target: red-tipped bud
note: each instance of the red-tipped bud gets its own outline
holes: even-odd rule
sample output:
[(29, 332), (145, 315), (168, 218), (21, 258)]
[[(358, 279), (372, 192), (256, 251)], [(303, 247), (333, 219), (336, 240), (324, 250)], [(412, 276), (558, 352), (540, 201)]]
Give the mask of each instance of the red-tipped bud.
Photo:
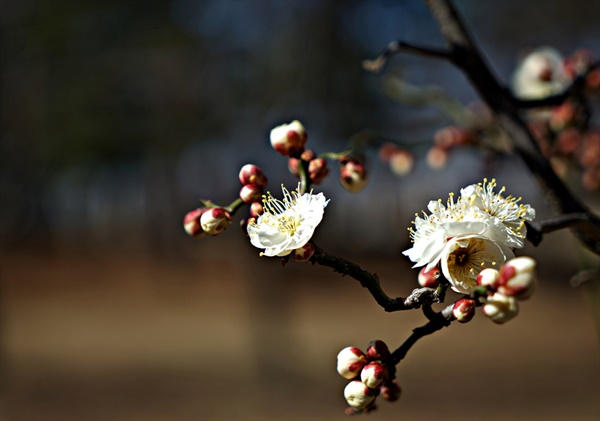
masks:
[(391, 402), (397, 401), (400, 397), (401, 393), (401, 389), (396, 381), (387, 382), (381, 386), (381, 394), (383, 398)]
[(307, 139), (307, 134), (305, 128), (299, 121), (295, 120), (289, 124), (285, 124), (278, 126), (271, 130), (270, 135), (271, 146), (281, 155), (291, 157), (299, 157), (304, 150)]
[(577, 108), (573, 102), (565, 102), (560, 105), (553, 108), (551, 112), (548, 124), (553, 131), (558, 132), (568, 127), (573, 125), (577, 116)]
[(519, 310), (518, 301), (513, 297), (508, 297), (497, 292), (487, 297), (486, 302), (483, 307), (483, 313), (495, 323), (502, 324), (512, 319), (517, 315)]
[(341, 162), (340, 171), (340, 182), (344, 188), (353, 193), (358, 193), (366, 186), (367, 180), (367, 175), (365, 167), (362, 164), (355, 160), (345, 160)]
[(224, 231), (231, 222), (231, 217), (229, 213), (222, 208), (210, 208), (205, 211), (202, 215), (200, 219), (201, 226), (203, 230), (207, 233), (211, 235), (217, 235)]
[(396, 145), (392, 143), (385, 143), (379, 147), (379, 156), (380, 160), (384, 163), (388, 163), (393, 156), (399, 151), (402, 150), (401, 148)]
[(440, 277), (441, 273), (440, 269), (437, 266), (428, 271), (427, 271), (425, 266), (420, 271), (418, 277), (418, 282), (420, 286), (430, 288), (435, 288), (439, 285), (438, 278)]
[(476, 305), (476, 301), (472, 299), (468, 298), (463, 298), (456, 301), (453, 307), (452, 313), (455, 319), (460, 323), (466, 323), (470, 321), (474, 317), (475, 313)]
[(310, 161), (308, 167), (308, 174), (310, 179), (312, 183), (316, 185), (320, 184), (323, 180), (329, 173), (328, 165), (326, 160), (322, 158), (317, 158)]
[(201, 226), (200, 219), (206, 208), (199, 208), (189, 212), (185, 215), (183, 223), (184, 229), (188, 235), (199, 238), (204, 236), (208, 234), (203, 230)]
[(251, 204), (250, 209), (250, 214), (251, 216), (256, 218), (263, 213), (264, 209), (262, 203), (258, 202), (255, 202)]
[(536, 272), (536, 261), (530, 257), (523, 256), (512, 259), (508, 261), (500, 268), (498, 280), (498, 292), (506, 296), (513, 297), (522, 300), (529, 298), (534, 291), (537, 277)]
[(375, 388), (381, 385), (385, 380), (388, 376), (388, 371), (384, 365), (381, 362), (375, 361), (366, 365), (361, 372), (361, 379), (364, 385), (370, 388)]
[(476, 284), (482, 286), (486, 286), (490, 290), (495, 290), (497, 287), (497, 282), (499, 274), (498, 270), (491, 268), (486, 268), (481, 271), (478, 275), (476, 279)]
[(262, 188), (255, 184), (247, 184), (242, 187), (240, 191), (239, 196), (243, 202), (248, 204), (260, 201), (262, 197)]
[(414, 156), (410, 151), (402, 149), (398, 149), (395, 153), (393, 153), (389, 160), (389, 166), (391, 170), (394, 174), (398, 176), (402, 176), (406, 175), (410, 173), (414, 167), (415, 160)]
[(473, 132), (464, 128), (456, 126), (449, 126), (437, 131), (434, 137), (435, 146), (447, 151), (448, 150), (455, 147), (472, 144), (476, 143), (477, 137)]
[(366, 354), (368, 359), (372, 361), (375, 360), (385, 360), (390, 356), (390, 352), (388, 346), (381, 340), (374, 340), (369, 343)]
[(445, 150), (436, 146), (432, 146), (427, 152), (426, 157), (426, 161), (430, 168), (437, 170), (444, 168), (449, 158), (449, 153)]
[(306, 243), (305, 245), (299, 248), (294, 250), (292, 254), (295, 261), (300, 262), (305, 262), (309, 260), (313, 255), (315, 251), (315, 247), (314, 245), (310, 243)]
[(347, 402), (351, 407), (359, 409), (364, 409), (372, 403), (375, 399), (377, 394), (377, 390), (371, 389), (366, 386), (360, 380), (354, 380), (348, 384), (344, 390), (344, 395)]
[(363, 352), (359, 349), (355, 347), (346, 347), (339, 352), (337, 358), (337, 370), (340, 375), (348, 379), (353, 379), (358, 375), (366, 363), (366, 358)]
[(239, 173), (239, 178), (241, 185), (254, 184), (262, 188), (267, 187), (268, 181), (262, 170), (258, 166), (251, 164), (245, 164), (241, 169)]
[(316, 158), (316, 154), (311, 150), (306, 149), (301, 155), (300, 158), (289, 158), (288, 163), (288, 169), (295, 177), (299, 177), (299, 167), (301, 159), (308, 162)]

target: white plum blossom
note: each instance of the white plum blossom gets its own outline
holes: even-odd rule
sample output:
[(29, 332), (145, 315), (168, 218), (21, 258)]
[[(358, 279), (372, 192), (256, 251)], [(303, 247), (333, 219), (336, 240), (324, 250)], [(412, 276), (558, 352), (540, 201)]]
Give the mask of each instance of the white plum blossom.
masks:
[(469, 294), (473, 288), (477, 285), (477, 276), (483, 269), (488, 268), (498, 267), (508, 259), (515, 257), (510, 249), (502, 249), (497, 243), (482, 236), (470, 235), (471, 236), (455, 237), (448, 241), (443, 253), (443, 257), (441, 260), (441, 266), (442, 272), (450, 284), (452, 289), (458, 293)]
[(556, 49), (546, 46), (542, 46), (532, 51), (526, 56), (521, 61), (514, 73), (512, 81), (512, 88), (515, 96), (522, 99), (538, 99), (563, 92), (570, 85), (570, 80), (565, 70), (563, 57)]
[(315, 229), (323, 218), (324, 209), (329, 202), (322, 193), (317, 194), (307, 193), (300, 195), (297, 189), (290, 193), (283, 185), (283, 200), (274, 199), (269, 192), (263, 199), (263, 212), (256, 221), (249, 224), (247, 230), (252, 245), (265, 251), (260, 255), (271, 256), (287, 256), (294, 250), (304, 246), (311, 238)]
[(492, 216), (491, 222), (496, 226), (497, 235), (503, 237), (500, 241), (512, 248), (523, 248), (527, 230), (526, 232), (525, 221), (532, 221), (535, 217), (535, 210), (530, 206), (526, 204), (519, 204), (520, 198), (516, 198), (510, 195), (506, 197), (501, 196), (505, 189), (503, 186), (497, 194), (492, 191), (497, 185), (496, 180), (492, 179), (489, 183), (485, 178), (483, 183), (473, 184), (461, 189), (461, 197), (463, 201), (468, 201), (472, 205)]
[(490, 267), (499, 267), (508, 259), (514, 257), (513, 249), (523, 247), (526, 234), (525, 221), (531, 221), (535, 216), (535, 210), (528, 205), (519, 204), (520, 199), (511, 196), (503, 197), (504, 188), (494, 194), (495, 180), (488, 182), (486, 178), (482, 183), (470, 185), (461, 190), (461, 195), (456, 200), (451, 193), (445, 206), (441, 200), (430, 201), (428, 205), (429, 215), (423, 211), (423, 216), (416, 215), (413, 228), (408, 228), (414, 245), (402, 253), (415, 263), (413, 267), (424, 267), (427, 272), (440, 265), (443, 274), (456, 292), (468, 294), (476, 284), (476, 277), (482, 269)]

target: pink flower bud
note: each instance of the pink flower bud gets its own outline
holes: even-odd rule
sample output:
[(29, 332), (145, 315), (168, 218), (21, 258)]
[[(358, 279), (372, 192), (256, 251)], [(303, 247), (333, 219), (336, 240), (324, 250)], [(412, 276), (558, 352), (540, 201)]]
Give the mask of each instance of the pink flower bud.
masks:
[(285, 156), (298, 158), (304, 149), (307, 139), (307, 134), (305, 128), (299, 121), (295, 120), (289, 124), (285, 124), (278, 126), (271, 130), (270, 137), (272, 147), (280, 154)]
[(413, 154), (407, 150), (402, 149), (398, 149), (395, 153), (393, 153), (389, 160), (389, 166), (391, 170), (395, 175), (399, 176), (403, 176), (409, 174), (412, 170), (414, 166), (415, 159)]
[(437, 131), (434, 137), (434, 142), (436, 146), (446, 151), (452, 148), (476, 143), (477, 137), (473, 132), (462, 127), (454, 126), (449, 126)]
[(444, 168), (449, 158), (449, 155), (447, 151), (437, 146), (432, 146), (428, 151), (426, 155), (426, 161), (430, 168), (437, 170)]
[(306, 149), (301, 155), (300, 158), (289, 158), (288, 163), (288, 169), (295, 177), (299, 177), (299, 167), (301, 159), (308, 162), (316, 158), (316, 154), (311, 150)]
[(366, 386), (359, 380), (354, 380), (347, 385), (344, 390), (344, 395), (347, 402), (350, 406), (359, 409), (364, 409), (372, 403), (375, 399), (377, 391)]
[(476, 305), (476, 301), (472, 299), (468, 298), (463, 298), (456, 301), (453, 307), (452, 313), (456, 320), (460, 323), (467, 323), (472, 319), (475, 314)]
[(306, 243), (305, 245), (293, 251), (293, 257), (295, 261), (300, 262), (305, 262), (309, 260), (313, 255), (315, 251), (315, 247), (314, 245), (310, 243)]
[(251, 164), (245, 164), (241, 169), (239, 173), (239, 178), (240, 182), (243, 186), (249, 184), (253, 184), (259, 187), (263, 188), (267, 186), (268, 181), (262, 170), (258, 166)]
[(366, 359), (364, 353), (359, 349), (355, 347), (346, 347), (339, 352), (337, 358), (337, 370), (340, 375), (348, 379), (352, 379), (356, 377), (362, 369), (366, 363)]
[(341, 162), (340, 171), (340, 182), (344, 188), (353, 193), (358, 193), (366, 186), (367, 180), (367, 174), (363, 165), (355, 160), (345, 160)]
[(375, 388), (381, 385), (388, 375), (388, 371), (382, 363), (376, 361), (370, 363), (365, 366), (361, 372), (361, 379), (364, 385), (370, 388)]
[(477, 285), (484, 286), (488, 287), (488, 289), (495, 290), (497, 287), (497, 282), (499, 274), (498, 270), (491, 268), (486, 268), (481, 271), (477, 276), (476, 281)]
[(317, 158), (310, 161), (308, 167), (308, 174), (313, 184), (317, 185), (321, 183), (326, 176), (328, 175), (329, 171), (326, 160), (322, 158)]
[(239, 196), (243, 202), (248, 204), (260, 201), (262, 197), (262, 188), (255, 184), (247, 184), (242, 187), (240, 191)]
[(262, 203), (258, 202), (255, 202), (251, 204), (250, 209), (250, 214), (251, 216), (256, 218), (263, 213), (264, 209)]
[(366, 355), (368, 359), (372, 361), (377, 360), (383, 360), (387, 359), (390, 355), (389, 349), (385, 342), (381, 340), (372, 340), (369, 344)]
[(483, 307), (483, 313), (495, 323), (502, 324), (514, 318), (518, 313), (519, 308), (517, 300), (513, 297), (508, 297), (497, 292), (487, 297), (486, 303)]
[(436, 288), (439, 284), (438, 279), (440, 276), (441, 272), (439, 268), (435, 267), (428, 271), (427, 271), (425, 266), (420, 271), (418, 277), (418, 282), (420, 286), (430, 288)]
[(508, 261), (500, 268), (498, 282), (498, 292), (506, 296), (513, 297), (522, 300), (529, 298), (532, 294), (535, 288), (536, 280), (536, 261), (530, 257), (523, 256), (512, 259)]
[(199, 208), (189, 212), (185, 215), (183, 223), (186, 233), (194, 237), (199, 238), (208, 234), (203, 230), (201, 226), (200, 219), (206, 208)]
[(401, 393), (401, 389), (396, 381), (387, 382), (381, 386), (381, 393), (383, 398), (391, 402), (397, 401), (400, 397)]
[(205, 211), (202, 215), (200, 219), (201, 226), (203, 230), (207, 233), (211, 235), (217, 235), (224, 231), (228, 225), (231, 221), (231, 217), (225, 209), (221, 208), (210, 208)]

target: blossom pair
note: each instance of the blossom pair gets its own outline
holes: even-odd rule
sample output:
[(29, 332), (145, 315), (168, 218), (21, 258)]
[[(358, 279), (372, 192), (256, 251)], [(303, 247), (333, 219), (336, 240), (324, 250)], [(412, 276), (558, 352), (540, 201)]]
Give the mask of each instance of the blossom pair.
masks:
[(429, 202), (428, 209), (431, 214), (416, 215), (413, 228), (409, 229), (414, 245), (403, 253), (415, 263), (414, 267), (425, 267), (425, 272), (439, 267), (455, 292), (469, 294), (476, 285), (476, 277), (485, 268), (499, 268), (505, 261), (514, 257), (513, 249), (523, 247), (526, 234), (525, 222), (533, 220), (536, 211), (528, 205), (518, 203), (521, 200), (512, 196), (503, 197), (504, 188), (495, 194), (496, 181), (484, 179), (483, 183), (475, 184), (463, 188), (459, 197), (455, 199), (452, 193), (445, 206), (440, 200)]

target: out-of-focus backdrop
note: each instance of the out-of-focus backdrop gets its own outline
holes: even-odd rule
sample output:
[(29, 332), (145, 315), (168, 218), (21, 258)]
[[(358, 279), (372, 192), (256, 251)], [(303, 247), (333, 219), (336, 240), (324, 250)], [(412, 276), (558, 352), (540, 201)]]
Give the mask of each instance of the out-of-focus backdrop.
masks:
[[(319, 152), (343, 150), (352, 135), (368, 128), (394, 140), (426, 141), (450, 120), (434, 106), (412, 108), (395, 102), (383, 93), (381, 77), (361, 70), (361, 60), (374, 57), (392, 40), (401, 39), (427, 45), (442, 45), (441, 37), (425, 6), (418, 0), (308, 0), (0, 1), (0, 274), (1, 278), (0, 417), (2, 421), (63, 420), (338, 419), (343, 419), (345, 381), (335, 373), (335, 355), (345, 345), (364, 347), (377, 337), (396, 347), (425, 319), (419, 312), (385, 314), (356, 282), (319, 267), (291, 263), (284, 268), (274, 259), (261, 258), (237, 227), (240, 215), (222, 236), (195, 240), (183, 233), (182, 216), (202, 198), (226, 204), (238, 195), (238, 168), (251, 161), (266, 170), (272, 191), (295, 184), (285, 161), (270, 148), (267, 135), (273, 126), (299, 118), (308, 129), (310, 146)], [(599, 420), (600, 358), (594, 318), (598, 303), (567, 283), (580, 259), (569, 233), (550, 235), (539, 248), (527, 246), (524, 252), (539, 259), (541, 280), (537, 295), (522, 305), (519, 317), (505, 326), (496, 326), (480, 315), (470, 324), (451, 327), (419, 342), (397, 370), (404, 396), (396, 404), (382, 403), (372, 419)], [(530, 175), (517, 158), (485, 159), (475, 150), (458, 151), (443, 170), (433, 171), (419, 158), (414, 172), (400, 180), (378, 164), (376, 153), (369, 157), (370, 183), (359, 196), (340, 188), (336, 171), (319, 187), (331, 200), (315, 238), (326, 249), (352, 259), (380, 276), (389, 295), (407, 295), (416, 285), (416, 273), (400, 252), (410, 246), (406, 230), (414, 213), (433, 200), (487, 175), (536, 207), (540, 218), (551, 214)], [(582, 46), (600, 54), (600, 3), (589, 0), (456, 0), (457, 5), (499, 77), (507, 82), (522, 50), (549, 44), (566, 54)], [(397, 56), (390, 65), (413, 84), (439, 84), (466, 105), (478, 98), (461, 74), (448, 64), (412, 56)]]

